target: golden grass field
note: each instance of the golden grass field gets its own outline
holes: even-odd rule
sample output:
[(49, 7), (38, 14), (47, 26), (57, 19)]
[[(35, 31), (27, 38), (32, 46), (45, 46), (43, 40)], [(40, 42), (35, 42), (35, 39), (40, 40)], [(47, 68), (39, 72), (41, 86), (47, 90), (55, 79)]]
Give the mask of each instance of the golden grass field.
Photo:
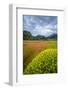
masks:
[(42, 51), (49, 48), (57, 48), (57, 41), (55, 40), (46, 41), (38, 40), (31, 40), (33, 41), (29, 40), (24, 40), (23, 43), (23, 55), (24, 53), (23, 58), (23, 68), (24, 70), (27, 66), (32, 60), (34, 58)]

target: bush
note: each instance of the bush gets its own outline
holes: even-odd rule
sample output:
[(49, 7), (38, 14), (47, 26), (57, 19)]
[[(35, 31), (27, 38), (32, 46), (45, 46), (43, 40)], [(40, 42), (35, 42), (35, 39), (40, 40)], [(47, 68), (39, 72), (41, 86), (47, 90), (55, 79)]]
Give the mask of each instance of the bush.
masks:
[(25, 68), (24, 74), (38, 74), (51, 73), (57, 73), (57, 49), (47, 49), (43, 51), (33, 59), (31, 63), (27, 65), (26, 70)]

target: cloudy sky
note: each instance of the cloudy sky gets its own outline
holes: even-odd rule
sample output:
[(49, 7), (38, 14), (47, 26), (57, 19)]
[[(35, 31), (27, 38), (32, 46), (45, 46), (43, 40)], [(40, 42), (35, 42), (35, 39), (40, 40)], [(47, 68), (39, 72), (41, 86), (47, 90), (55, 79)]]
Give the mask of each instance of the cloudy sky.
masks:
[(57, 16), (34, 16), (28, 15), (24, 15), (23, 18), (23, 23), (24, 21), (23, 27), (24, 31), (28, 31), (32, 33), (31, 34), (34, 36), (41, 35), (47, 37), (52, 34), (56, 34), (57, 32)]

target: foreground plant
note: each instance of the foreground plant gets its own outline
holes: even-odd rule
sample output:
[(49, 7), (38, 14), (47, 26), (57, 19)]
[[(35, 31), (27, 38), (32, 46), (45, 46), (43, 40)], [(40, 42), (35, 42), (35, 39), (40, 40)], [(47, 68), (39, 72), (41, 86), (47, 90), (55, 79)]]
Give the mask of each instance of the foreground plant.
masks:
[(33, 59), (31, 63), (30, 62), (24, 71), (24, 74), (38, 74), (51, 73), (57, 73), (57, 49), (47, 49), (43, 51)]

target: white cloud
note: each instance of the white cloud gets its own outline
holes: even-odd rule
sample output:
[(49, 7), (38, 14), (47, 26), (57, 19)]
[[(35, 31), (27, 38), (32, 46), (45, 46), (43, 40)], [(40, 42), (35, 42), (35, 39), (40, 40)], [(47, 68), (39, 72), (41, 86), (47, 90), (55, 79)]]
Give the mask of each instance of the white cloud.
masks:
[(24, 16), (24, 30), (28, 31), (34, 36), (41, 35), (46, 37), (52, 34), (57, 33), (57, 25), (56, 21), (57, 23), (57, 18), (56, 17), (48, 16), (42, 17), (44, 16), (31, 16), (27, 15), (29, 16)]
[(42, 35), (46, 37), (54, 33), (55, 33), (57, 32), (53, 32), (55, 31), (49, 28), (47, 30), (46, 26), (42, 27), (38, 25), (37, 25), (33, 31), (31, 31), (31, 32), (33, 36)]

